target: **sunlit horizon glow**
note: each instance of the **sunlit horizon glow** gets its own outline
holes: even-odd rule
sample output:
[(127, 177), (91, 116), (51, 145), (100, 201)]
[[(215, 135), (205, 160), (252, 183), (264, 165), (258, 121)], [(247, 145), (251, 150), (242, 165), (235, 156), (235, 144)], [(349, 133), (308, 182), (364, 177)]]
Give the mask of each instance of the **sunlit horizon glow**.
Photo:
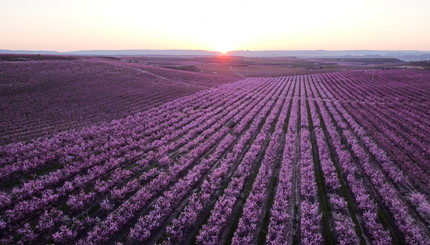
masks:
[(362, 1), (349, 1), (335, 0), (319, 1), (315, 0), (301, 1), (269, 0), (263, 3), (259, 1), (201, 1), (195, 0), (173, 1), (149, 1), (127, 0), (122, 1), (104, 0), (77, 0), (73, 1), (57, 0), (2, 0), (0, 4), (0, 34), (0, 49), (73, 51), (80, 50), (157, 49), (194, 49), (218, 51), (224, 53), (234, 50), (303, 50), (307, 49), (344, 50), (430, 50), (430, 1), (424, 0), (402, 1), (398, 0)]

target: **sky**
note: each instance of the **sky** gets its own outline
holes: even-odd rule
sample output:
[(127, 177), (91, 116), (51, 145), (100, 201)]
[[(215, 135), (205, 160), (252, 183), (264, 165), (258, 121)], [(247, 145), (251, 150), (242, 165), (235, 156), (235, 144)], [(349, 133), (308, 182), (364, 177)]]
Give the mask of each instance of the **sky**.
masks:
[(417, 50), (430, 51), (430, 0), (424, 0), (301, 0), (267, 0), (263, 1), (219, 0), (215, 1), (199, 0), (81, 0), (0, 0), (0, 49), (29, 50), (48, 50), (63, 51), (117, 49), (197, 49), (217, 51), (244, 50), (303, 50), (307, 49), (344, 50)]

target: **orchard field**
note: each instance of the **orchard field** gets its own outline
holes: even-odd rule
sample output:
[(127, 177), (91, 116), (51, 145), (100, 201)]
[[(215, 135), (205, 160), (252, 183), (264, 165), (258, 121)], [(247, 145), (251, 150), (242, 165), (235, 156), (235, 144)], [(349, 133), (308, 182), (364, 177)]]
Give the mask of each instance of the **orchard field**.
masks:
[[(22, 137), (23, 141), (10, 139), (15, 135), (32, 133), (32, 129), (47, 127), (42, 117), (32, 121), (23, 121), (20, 130), (1, 133), (13, 143), (0, 145), (0, 244), (289, 244), (430, 244), (430, 75), (429, 71), (395, 70), (357, 70), (293, 76), (236, 78), (225, 77), (214, 85), (201, 88), (202, 84), (195, 82), (165, 100), (174, 89), (158, 91), (155, 83), (150, 88), (160, 92), (157, 103), (138, 112), (121, 107), (115, 113), (120, 113), (108, 122), (85, 122), (83, 127), (69, 130), (58, 120), (59, 132), (34, 135), (33, 139)], [(185, 78), (181, 80), (173, 76), (168, 81), (153, 74), (165, 77), (167, 69), (146, 67), (143, 76), (153, 76), (161, 82), (178, 81), (185, 83), (190, 80), (191, 72), (180, 72)], [(102, 97), (116, 90), (105, 89), (86, 97), (96, 99), (101, 107), (112, 102)], [(196, 81), (214, 81), (215, 77), (207, 74), (197, 76)], [(15, 117), (1, 118), (0, 125), (13, 121)], [(134, 96), (136, 106), (145, 105), (145, 101)], [(22, 103), (28, 103), (22, 96), (12, 95)], [(15, 115), (11, 106), (7, 115)], [(121, 91), (125, 97), (133, 92)], [(117, 64), (116, 70), (125, 67)], [(93, 86), (103, 86), (102, 81)], [(87, 116), (79, 111), (76, 115)]]
[(0, 110), (3, 114), (0, 118), (0, 144), (11, 143), (54, 134), (66, 130), (76, 129), (117, 119), (157, 106), (176, 98), (193, 93), (200, 90), (238, 80), (235, 76), (227, 75), (217, 75), (168, 69), (162, 67), (131, 63), (116, 57), (79, 57), (75, 56), (65, 57), (60, 56), (0, 55)]

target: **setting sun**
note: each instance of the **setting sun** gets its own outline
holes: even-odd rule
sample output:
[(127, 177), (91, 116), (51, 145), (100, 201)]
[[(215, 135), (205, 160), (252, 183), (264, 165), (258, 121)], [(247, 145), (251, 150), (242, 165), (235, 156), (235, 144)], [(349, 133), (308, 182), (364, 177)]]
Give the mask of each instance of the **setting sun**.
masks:
[(233, 50), (230, 44), (228, 44), (226, 40), (221, 40), (223, 41), (219, 41), (215, 46), (215, 49), (213, 49), (220, 53), (224, 55), (230, 51)]
[(225, 49), (221, 49), (217, 52), (219, 52), (224, 55), (227, 54), (229, 50)]

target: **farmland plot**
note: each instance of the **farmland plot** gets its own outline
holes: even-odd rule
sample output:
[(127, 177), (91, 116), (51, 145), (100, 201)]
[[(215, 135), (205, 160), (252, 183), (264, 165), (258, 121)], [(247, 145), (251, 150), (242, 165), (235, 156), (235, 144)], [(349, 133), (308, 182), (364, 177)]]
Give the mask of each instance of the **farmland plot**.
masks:
[[(81, 128), (121, 118), (134, 113), (141, 112), (174, 99), (191, 94), (197, 91), (237, 80), (237, 78), (227, 76), (204, 74), (197, 72), (188, 72), (128, 63), (117, 58), (108, 59), (87, 57), (76, 57), (71, 60), (55, 60), (56, 57), (46, 56), (54, 60), (46, 60), (0, 61), (0, 109), (1, 113), (0, 122), (0, 145), (52, 135), (62, 131)], [(0, 55), (0, 59), (5, 56)]]
[(0, 235), (2, 244), (30, 243), (41, 244), (274, 244), (430, 244), (430, 188), (430, 141), (430, 73), (414, 71), (349, 71), (343, 72), (281, 77), (254, 77), (194, 93), (118, 120), (73, 131), (66, 131), (30, 142), (5, 145), (0, 147)]

